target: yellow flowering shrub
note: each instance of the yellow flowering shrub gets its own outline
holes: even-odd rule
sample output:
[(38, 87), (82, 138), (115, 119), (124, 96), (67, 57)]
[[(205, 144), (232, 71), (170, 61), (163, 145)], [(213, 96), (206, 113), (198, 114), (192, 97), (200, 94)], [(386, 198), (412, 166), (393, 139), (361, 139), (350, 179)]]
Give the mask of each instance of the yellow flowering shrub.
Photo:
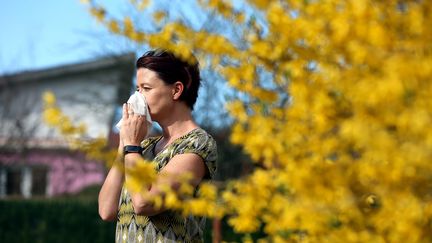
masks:
[[(195, 29), (180, 22), (165, 22), (161, 29), (150, 33), (143, 32), (128, 19), (118, 20), (106, 13), (103, 7), (89, 3), (90, 12), (113, 32), (149, 46), (168, 49), (188, 60), (193, 51), (200, 59), (213, 61), (206, 63), (220, 73), (229, 84), (244, 95), (226, 106), (234, 119), (231, 142), (242, 146), (259, 168), (249, 175), (229, 183), (219, 191), (212, 187), (204, 187), (199, 197), (185, 200), (171, 195), (166, 197), (167, 204), (195, 214), (217, 217), (228, 214), (230, 223), (237, 232), (250, 233), (262, 228), (268, 237), (259, 242), (432, 242), (432, 129), (428, 128), (432, 121), (432, 14), (432, 1), (398, 0), (373, 1), (369, 0), (299, 0), (271, 1), (251, 0), (243, 2), (242, 8), (227, 0), (199, 1), (203, 11), (210, 11), (227, 19), (241, 37), (240, 41), (225, 35)], [(57, 110), (47, 110), (47, 115), (54, 124), (58, 123)]]

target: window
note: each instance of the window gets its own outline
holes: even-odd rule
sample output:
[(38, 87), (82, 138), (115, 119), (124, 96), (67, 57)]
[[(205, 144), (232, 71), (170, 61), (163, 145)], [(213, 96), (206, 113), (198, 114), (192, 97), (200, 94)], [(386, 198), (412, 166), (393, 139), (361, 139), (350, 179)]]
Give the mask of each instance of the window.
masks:
[(47, 182), (47, 178), (48, 168), (44, 166), (24, 165), (15, 165), (13, 166), (0, 166), (0, 197), (13, 196), (21, 196), (26, 198), (37, 195), (46, 195)]

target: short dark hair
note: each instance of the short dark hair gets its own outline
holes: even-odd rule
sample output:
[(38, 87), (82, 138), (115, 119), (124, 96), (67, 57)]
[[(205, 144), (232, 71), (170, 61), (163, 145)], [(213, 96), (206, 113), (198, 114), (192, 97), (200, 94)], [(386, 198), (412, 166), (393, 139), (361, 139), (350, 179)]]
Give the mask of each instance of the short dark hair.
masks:
[(194, 105), (196, 102), (201, 81), (198, 62), (194, 56), (189, 61), (183, 60), (166, 50), (156, 49), (158, 50), (152, 50), (147, 52), (136, 61), (136, 69), (145, 68), (156, 72), (159, 78), (167, 84), (173, 84), (177, 81), (182, 82), (184, 89), (180, 97), (180, 100), (185, 101), (188, 106), (193, 110)]

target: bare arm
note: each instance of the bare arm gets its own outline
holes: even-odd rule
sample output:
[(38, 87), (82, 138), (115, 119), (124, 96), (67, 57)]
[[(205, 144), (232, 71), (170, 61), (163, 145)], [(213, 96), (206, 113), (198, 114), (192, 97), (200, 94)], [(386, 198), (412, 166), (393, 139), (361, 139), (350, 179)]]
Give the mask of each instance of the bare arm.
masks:
[[(178, 190), (180, 183), (176, 178), (185, 173), (192, 173), (192, 179), (190, 183), (194, 188), (198, 185), (204, 176), (206, 171), (204, 163), (201, 157), (192, 153), (182, 154), (174, 156), (160, 172), (159, 174), (169, 174), (168, 178), (160, 176), (155, 183), (152, 184), (148, 191), (150, 197), (163, 195), (163, 193), (160, 189), (162, 185), (169, 185), (174, 190)], [(148, 198), (143, 197), (143, 195), (139, 193), (131, 193), (131, 197), (134, 210), (136, 214), (151, 216), (158, 214), (166, 210), (163, 207), (158, 209), (153, 206)], [(139, 158), (140, 154), (127, 154), (125, 157), (125, 167), (133, 167), (134, 162)], [(128, 180), (128, 176), (126, 173), (126, 180)]]
[(115, 164), (122, 160), (122, 152), (123, 145), (121, 141), (120, 141), (118, 153), (116, 161), (111, 168), (105, 180), (99, 193), (98, 202), (98, 208), (100, 217), (105, 221), (114, 221), (116, 218), (118, 210), (118, 206), (119, 200), (124, 178), (124, 172), (122, 168)]

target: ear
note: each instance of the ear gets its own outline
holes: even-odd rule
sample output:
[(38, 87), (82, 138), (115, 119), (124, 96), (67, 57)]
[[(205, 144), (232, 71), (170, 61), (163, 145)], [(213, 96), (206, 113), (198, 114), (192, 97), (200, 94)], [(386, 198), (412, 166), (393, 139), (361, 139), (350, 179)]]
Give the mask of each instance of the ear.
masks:
[(180, 97), (184, 89), (184, 86), (182, 82), (178, 81), (173, 84), (173, 92), (172, 90), (173, 96), (173, 100), (178, 100)]

